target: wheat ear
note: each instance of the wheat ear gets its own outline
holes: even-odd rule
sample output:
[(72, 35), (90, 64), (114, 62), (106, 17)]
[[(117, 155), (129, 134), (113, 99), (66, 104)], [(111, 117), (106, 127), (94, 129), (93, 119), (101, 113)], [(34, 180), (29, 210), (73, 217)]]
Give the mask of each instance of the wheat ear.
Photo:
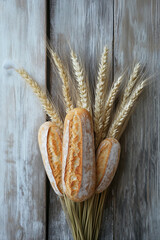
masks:
[(138, 98), (142, 92), (147, 83), (147, 80), (144, 80), (137, 86), (135, 90), (131, 95), (128, 101), (129, 102), (125, 104), (124, 107), (121, 112), (117, 115), (116, 116), (112, 123), (110, 128), (109, 129), (108, 135), (109, 137), (113, 137), (119, 139), (119, 133), (121, 132), (122, 135), (121, 129), (125, 123), (125, 122), (127, 119), (127, 118), (135, 104)]
[(123, 97), (121, 106), (123, 106), (126, 102), (128, 98), (132, 92), (133, 89), (138, 79), (139, 71), (140, 71), (140, 67), (141, 67), (139, 63), (137, 63), (134, 68), (133, 71), (133, 73), (131, 75), (126, 88), (125, 89)]
[(105, 46), (102, 54), (99, 66), (97, 81), (96, 91), (95, 96), (94, 116), (94, 126), (96, 135), (99, 135), (100, 127), (101, 125), (102, 127), (103, 115), (104, 96), (106, 81), (106, 76), (108, 68), (107, 60), (108, 54), (108, 48)]
[(57, 55), (49, 46), (48, 44), (48, 49), (55, 64), (58, 70), (59, 74), (60, 77), (63, 83), (62, 88), (64, 98), (66, 105), (66, 112), (67, 112), (73, 109), (73, 104), (70, 96), (69, 85), (69, 80), (67, 75), (66, 70), (62, 63), (60, 59)]
[(74, 72), (75, 72), (76, 80), (78, 84), (79, 93), (80, 99), (81, 107), (87, 109), (91, 114), (91, 108), (89, 98), (89, 90), (86, 83), (84, 75), (84, 72), (81, 65), (78, 60), (77, 56), (76, 55), (73, 51), (72, 49), (71, 51), (71, 58), (73, 66)]
[(123, 75), (118, 78), (118, 80), (114, 83), (113, 84), (113, 85), (110, 91), (107, 101), (105, 105), (104, 116), (104, 120), (102, 126), (103, 130), (102, 131), (102, 137), (103, 139), (106, 135), (106, 132), (108, 127), (111, 115), (111, 112), (113, 108), (115, 100), (116, 97), (118, 92), (123, 79), (124, 75)]
[(24, 69), (15, 69), (20, 75), (28, 84), (32, 89), (35, 94), (39, 99), (40, 100), (42, 105), (44, 109), (47, 114), (56, 125), (62, 130), (63, 128), (63, 124), (51, 101), (48, 99), (46, 94), (41, 88), (36, 81), (32, 79)]

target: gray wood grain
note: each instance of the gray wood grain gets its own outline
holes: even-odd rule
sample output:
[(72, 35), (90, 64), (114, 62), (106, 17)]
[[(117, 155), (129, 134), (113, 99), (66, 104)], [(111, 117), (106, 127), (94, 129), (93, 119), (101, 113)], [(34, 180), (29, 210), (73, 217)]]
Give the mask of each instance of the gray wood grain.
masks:
[(1, 84), (0, 89), (0, 154), (1, 158), (0, 163), (0, 240), (20, 240), (45, 239), (45, 216), (46, 212), (45, 209), (46, 205), (45, 196), (45, 176), (37, 141), (37, 134), (39, 126), (45, 121), (45, 116), (38, 101), (31, 90), (19, 76), (13, 71), (6, 72), (2, 67), (4, 60), (13, 61), (17, 67), (24, 67), (39, 83), (45, 87), (45, 34), (46, 30), (45, 11), (45, 1), (39, 0), (34, 1), (16, 0), (8, 1), (0, 1), (0, 79)]
[[(53, 46), (60, 56), (65, 62), (69, 64), (69, 49), (68, 42), (81, 59), (84, 65), (90, 82), (90, 87), (94, 86), (99, 58), (99, 57), (106, 43), (111, 51), (110, 64), (112, 64), (112, 52), (113, 30), (113, 1), (104, 1), (106, 0), (98, 1), (88, 1), (82, 0), (78, 1), (70, 0), (72, 1), (58, 0), (59, 1), (51, 0), (50, 3), (50, 19), (51, 23), (50, 28), (50, 39)], [(52, 239), (56, 240), (61, 239), (72, 239), (60, 205), (55, 194), (51, 188), (50, 190), (49, 220), (49, 229), (48, 236), (50, 240)], [(104, 217), (102, 227), (102, 233), (100, 239), (105, 239), (107, 235), (108, 240), (113, 238), (112, 235), (113, 217), (112, 204), (112, 199), (110, 196), (109, 198), (104, 211)], [(56, 103), (55, 92), (57, 95), (57, 84), (58, 78), (54, 71), (51, 72), (51, 89), (52, 95)]]
[[(25, 239), (46, 239), (46, 227), (48, 239), (53, 240), (63, 239), (68, 240), (72, 238), (57, 196), (50, 187), (48, 192), (49, 198), (47, 203), (48, 213), (46, 220), (46, 184), (44, 170), (37, 142), (37, 134), (39, 126), (45, 121), (45, 116), (38, 101), (30, 89), (18, 75), (12, 71), (7, 74), (1, 67), (0, 72), (1, 79), (0, 98), (0, 130), (0, 150), (1, 154), (0, 169), (0, 240)], [(138, 61), (145, 65), (149, 75), (159, 74), (160, 64), (160, 33), (159, 29), (160, 19), (160, 5), (159, 0), (121, 0), (81, 1), (49, 0), (49, 13), (50, 23), (49, 27), (51, 43), (65, 63), (70, 66), (68, 42), (82, 60), (93, 91), (97, 71), (98, 59), (106, 42), (111, 51), (110, 61), (111, 65), (111, 73), (113, 64), (113, 74), (110, 78), (111, 82), (115, 74), (123, 72), (129, 65), (129, 70)], [(105, 205), (101, 231), (99, 239), (138, 240), (155, 240), (159, 239), (160, 232), (159, 228), (160, 224), (160, 179), (159, 175), (160, 147), (159, 135), (160, 129), (160, 81), (157, 76), (151, 85), (147, 88), (138, 105), (121, 140), (122, 152), (119, 167), (107, 199)], [(7, 0), (0, 2), (0, 67), (6, 59), (12, 60), (18, 67), (23, 67), (45, 88), (45, 43), (46, 23), (45, 16), (46, 10), (44, 1)], [(57, 107), (64, 108), (60, 97), (56, 97), (58, 91), (61, 95), (59, 79), (54, 69), (51, 73), (50, 90)], [(114, 62), (112, 62), (112, 54), (114, 54)]]
[(114, 61), (115, 71), (123, 71), (124, 67), (133, 66), (133, 63), (139, 61), (146, 66), (148, 72), (148, 76), (158, 73), (151, 85), (146, 90), (137, 107), (121, 140), (122, 147), (122, 151), (120, 163), (113, 185), (114, 197), (114, 239), (141, 240), (156, 240), (160, 238), (160, 203), (159, 199), (160, 187), (160, 176), (159, 172), (160, 156), (160, 143), (159, 139), (160, 129), (160, 113), (159, 109), (160, 97), (160, 83), (159, 79), (160, 65), (160, 33), (159, 29), (160, 17), (160, 3), (158, 0), (148, 1), (140, 1), (136, 0), (132, 1), (121, 0), (121, 1), (116, 0), (114, 7), (114, 54), (115, 58)]

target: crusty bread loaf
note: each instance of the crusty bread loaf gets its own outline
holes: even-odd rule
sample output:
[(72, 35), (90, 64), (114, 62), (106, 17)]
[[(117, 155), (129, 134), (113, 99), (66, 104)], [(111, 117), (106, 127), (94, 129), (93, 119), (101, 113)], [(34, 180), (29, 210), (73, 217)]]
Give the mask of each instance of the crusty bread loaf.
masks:
[(42, 124), (39, 130), (38, 137), (39, 145), (41, 153), (43, 160), (44, 166), (50, 182), (55, 192), (60, 196), (62, 196), (63, 192), (62, 187), (62, 134), (60, 130), (57, 126), (51, 122), (44, 122), (46, 123)]
[(64, 126), (63, 140), (62, 159), (62, 179), (63, 189), (65, 193), (71, 200), (76, 201), (83, 201), (89, 198), (94, 193), (95, 189), (95, 159), (94, 138), (93, 129), (91, 116), (87, 110), (80, 108), (75, 108), (68, 113), (65, 119)]
[(108, 138), (104, 140), (103, 140), (100, 145), (97, 151), (96, 162), (96, 193), (99, 193), (104, 191), (110, 184), (114, 176), (118, 165), (120, 154), (120, 150), (121, 148), (119, 143), (116, 139), (112, 138)]

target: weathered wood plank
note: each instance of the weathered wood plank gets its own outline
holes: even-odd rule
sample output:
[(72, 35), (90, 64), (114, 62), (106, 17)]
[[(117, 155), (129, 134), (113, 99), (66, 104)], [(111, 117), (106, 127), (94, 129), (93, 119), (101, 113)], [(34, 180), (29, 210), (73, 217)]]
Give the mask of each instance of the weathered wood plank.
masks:
[[(46, 205), (45, 198), (45, 176), (41, 158), (37, 142), (37, 132), (39, 127), (45, 120), (45, 116), (38, 101), (30, 89), (18, 75), (12, 71), (10, 75), (6, 74), (5, 70), (1, 66), (0, 73), (1, 82), (0, 93), (0, 127), (1, 131), (0, 136), (0, 151), (1, 155), (0, 166), (0, 240), (27, 239), (45, 239), (45, 209)], [(45, 87), (45, 34), (46, 30), (45, 11), (45, 1), (41, 0), (22, 1), (18, 0), (8, 1), (0, 1), (0, 67), (5, 60), (12, 60), (19, 67), (24, 67), (39, 83)]]
[[(81, 59), (84, 65), (90, 81), (90, 85), (94, 85), (97, 72), (97, 68), (99, 57), (105, 45), (107, 44), (111, 52), (112, 57), (113, 24), (113, 1), (104, 1), (106, 0), (98, 1), (90, 1), (82, 0), (80, 1), (50, 0), (50, 19), (51, 23), (50, 30), (50, 37), (52, 45), (62, 58), (65, 59), (66, 63), (69, 63), (69, 49), (68, 42)], [(59, 240), (60, 239), (72, 239), (61, 208), (59, 203), (52, 189), (50, 189), (49, 223), (49, 239)], [(100, 239), (105, 239), (107, 235), (108, 240), (113, 238), (112, 233), (113, 216), (112, 211), (112, 197), (109, 197), (104, 212), (104, 217), (102, 227), (102, 233)], [(57, 75), (52, 71), (51, 78), (51, 90), (53, 98), (57, 93)], [(54, 98), (55, 102), (58, 99)], [(105, 225), (107, 220), (107, 226)], [(112, 65), (111, 59), (110, 61)]]
[[(147, 88), (130, 121), (127, 129), (121, 141), (122, 145), (122, 151), (120, 163), (114, 184), (114, 194), (115, 198), (114, 211), (114, 239), (140, 240), (159, 239), (160, 231), (160, 203), (159, 199), (160, 187), (159, 163), (160, 153), (159, 129), (160, 117), (159, 105), (160, 101), (160, 82), (158, 78)], [(159, 73), (160, 65), (160, 34), (159, 30), (160, 16), (160, 2), (157, 0), (148, 0), (144, 1), (135, 0), (131, 1), (121, 0), (122, 1), (115, 0), (114, 21), (114, 36), (115, 72), (118, 70), (122, 71), (125, 67), (133, 65), (133, 62), (139, 61), (143, 64), (147, 64), (147, 69), (150, 75)]]

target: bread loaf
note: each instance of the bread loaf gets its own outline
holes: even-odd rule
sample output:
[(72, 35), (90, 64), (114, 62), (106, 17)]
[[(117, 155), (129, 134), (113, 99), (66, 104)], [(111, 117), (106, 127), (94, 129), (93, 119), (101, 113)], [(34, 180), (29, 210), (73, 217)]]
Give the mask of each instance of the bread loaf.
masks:
[(103, 140), (100, 145), (97, 151), (96, 162), (96, 185), (97, 183), (96, 189), (96, 193), (99, 193), (104, 191), (110, 184), (114, 176), (118, 165), (120, 154), (120, 145), (118, 141), (116, 139), (112, 138), (108, 138), (104, 140)]
[(65, 193), (71, 200), (76, 201), (83, 201), (89, 198), (94, 193), (95, 189), (95, 159), (94, 138), (93, 129), (91, 116), (87, 110), (80, 108), (75, 108), (69, 112), (66, 116), (64, 124), (63, 142), (62, 157), (62, 179), (63, 189)]
[(62, 196), (63, 192), (62, 187), (62, 134), (59, 128), (55, 126), (56, 125), (51, 122), (46, 122), (40, 127), (39, 131), (38, 136), (39, 145), (44, 165), (47, 174), (50, 182), (55, 192), (60, 196)]

